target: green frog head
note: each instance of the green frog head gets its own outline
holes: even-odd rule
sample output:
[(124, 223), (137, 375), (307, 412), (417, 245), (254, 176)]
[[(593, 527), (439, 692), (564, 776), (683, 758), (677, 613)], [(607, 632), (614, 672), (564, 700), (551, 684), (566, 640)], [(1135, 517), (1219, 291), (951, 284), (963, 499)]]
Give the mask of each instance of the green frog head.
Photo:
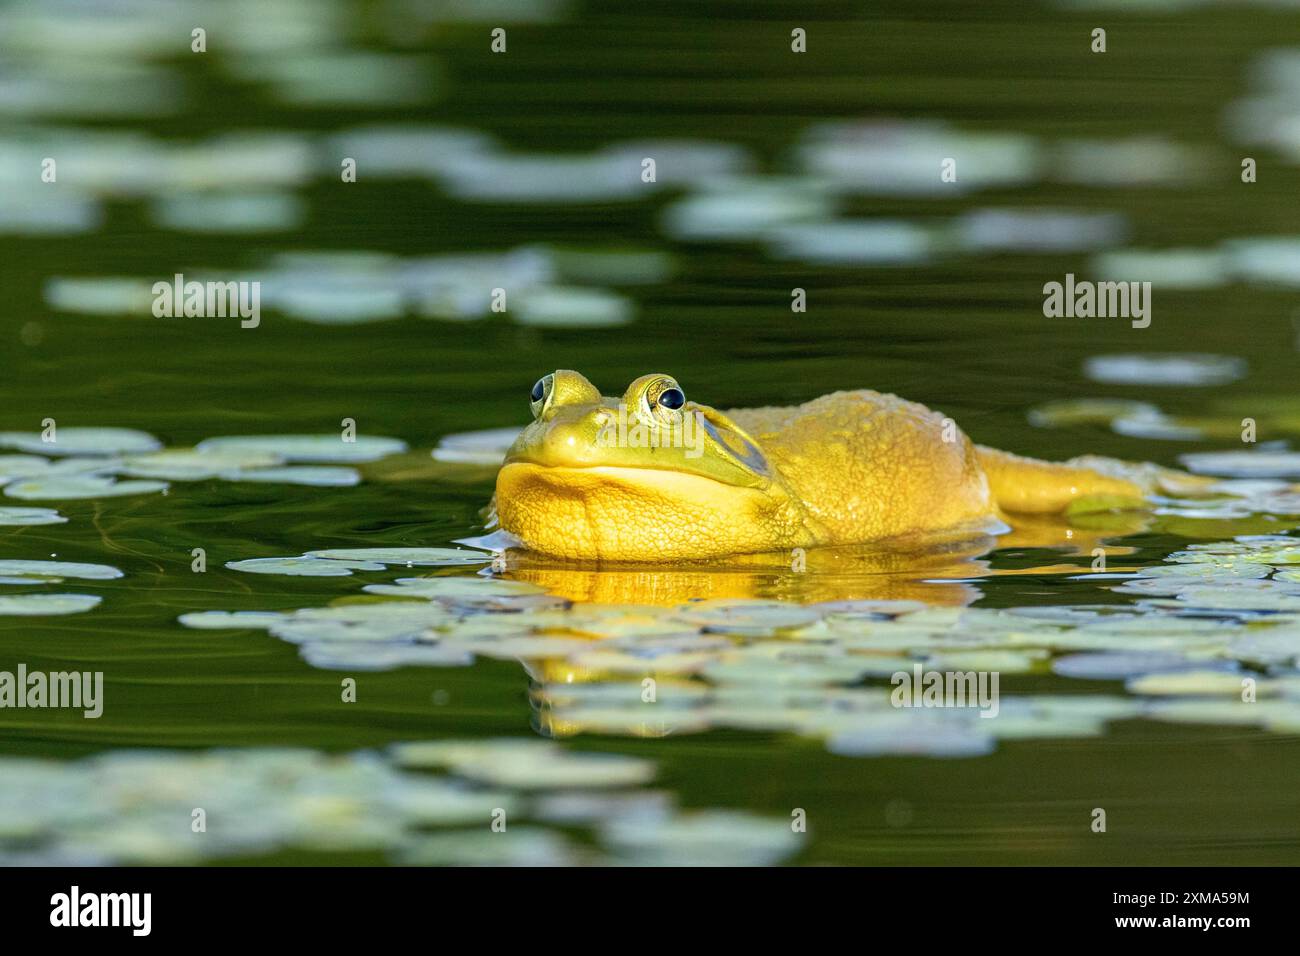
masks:
[(534, 418), (509, 449), (497, 481), (497, 512), (503, 528), (520, 538), (530, 549), (570, 558), (624, 561), (693, 558), (778, 549), (800, 543), (803, 514), (753, 438), (719, 410), (690, 401), (674, 377), (657, 372), (636, 378), (620, 398), (605, 397), (580, 373), (560, 369), (536, 382), (529, 397)]

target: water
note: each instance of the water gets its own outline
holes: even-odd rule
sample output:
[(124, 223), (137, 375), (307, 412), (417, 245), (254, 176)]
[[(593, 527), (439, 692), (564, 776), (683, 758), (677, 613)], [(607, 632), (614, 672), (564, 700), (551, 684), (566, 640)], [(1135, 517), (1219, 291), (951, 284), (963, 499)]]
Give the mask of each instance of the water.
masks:
[[(1050, 655), (1002, 661), (1002, 696), (1106, 698), (1116, 718), (1068, 736), (1000, 740), (958, 756), (967, 736), (921, 739), (919, 755), (873, 755), (869, 720), (839, 744), (785, 726), (802, 705), (759, 681), (757, 695), (727, 701), (729, 726), (688, 718), (694, 693), (732, 681), (656, 671), (675, 719), (636, 736), (565, 705), (563, 685), (593, 676), (567, 663), (476, 656), (472, 664), (370, 670), (311, 657), (266, 631), (185, 628), (184, 613), (317, 608), (432, 569), (395, 567), (335, 577), (259, 576), (224, 566), (330, 548), (444, 547), (481, 533), (493, 470), (436, 463), (428, 453), (447, 434), (524, 424), (532, 381), (553, 368), (578, 368), (609, 395), (649, 370), (674, 374), (690, 398), (719, 407), (796, 403), (834, 389), (872, 387), (941, 408), (979, 442), (1050, 459), (1090, 453), (1175, 465), (1183, 452), (1240, 449), (1241, 418), (1257, 419), (1260, 442), (1287, 443), (1298, 430), (1294, 261), (1285, 249), (1242, 249), (1231, 241), (1294, 236), (1300, 176), (1270, 106), (1296, 77), (1262, 68), (1264, 51), (1300, 47), (1300, 20), (1273, 8), (1117, 13), (1014, 4), (892, 4), (863, 21), (855, 5), (824, 2), (792, 18), (777, 4), (715, 3), (601, 10), (574, 4), (422, 32), (395, 5), (363, 36), (314, 8), (282, 5), (278, 81), (247, 36), (226, 50), (213, 22), (205, 55), (163, 36), (137, 55), (89, 37), (5, 29), (0, 64), (35, 75), (44, 98), (0, 97), (6, 187), (0, 202), (6, 368), (0, 430), (110, 426), (141, 429), (178, 448), (218, 435), (337, 434), (350, 418), (362, 436), (400, 437), (412, 451), (365, 465), (355, 487), (174, 480), (166, 492), (84, 500), (2, 500), (8, 506), (56, 508), (68, 523), (0, 527), (0, 559), (87, 562), (121, 569), (121, 579), (6, 586), (2, 593), (77, 593), (103, 598), (92, 610), (61, 616), (0, 616), (0, 668), (103, 670), (105, 715), (47, 710), (0, 711), (11, 803), (0, 807), (0, 855), (55, 858), (56, 835), (102, 859), (369, 862), (669, 860), (867, 864), (1222, 864), (1295, 862), (1294, 789), (1300, 747), (1290, 709), (1270, 728), (1230, 723), (1213, 692), (1187, 697), (1205, 725), (1127, 713), (1164, 698), (1052, 672)], [(801, 576), (777, 562), (729, 569), (578, 570), (518, 556), (504, 575), (580, 601), (668, 605), (698, 597), (901, 599), (985, 609), (1133, 604), (1109, 579), (1087, 579), (1093, 542), (1082, 519), (1075, 549), (1044, 548), (1060, 529), (968, 553), (814, 560)], [(1096, 253), (1125, 248), (1237, 253), (1224, 275), (1185, 287), (1157, 283), (1149, 329), (1118, 319), (1044, 319), (1042, 284), (1092, 273)], [(266, 279), (269, 306), (255, 330), (230, 319), (155, 319), (134, 304), (91, 315), (49, 292), (54, 277), (123, 277), (147, 285), (178, 272)], [(1293, 515), (1255, 511), (1105, 524), (1112, 568), (1153, 567), (1189, 544), (1291, 530)], [(1201, 385), (1096, 382), (1084, 368), (1096, 356), (1192, 352), (1237, 358), (1245, 373)], [(1145, 401), (1184, 429), (1172, 440), (1095, 421), (1034, 427), (1030, 410), (1072, 398)], [(55, 95), (72, 77), (63, 52), (82, 43), (103, 55), (83, 70), (142, 69), (155, 80), (107, 101)], [(400, 177), (373, 168), (396, 153), (348, 130), (411, 121), (487, 134), (496, 144), (418, 137)], [(565, 194), (557, 201), (483, 201), (495, 164), (535, 153), (579, 154), (586, 165), (513, 164), (499, 182)], [(304, 53), (316, 33), (347, 49), (389, 53), (406, 66), (322, 65)], [(583, 766), (548, 783), (547, 733), (565, 753), (635, 757), (622, 770)], [(937, 145), (955, 144), (960, 189), (942, 193), (914, 175)], [(477, 741), (472, 759), (402, 762), (394, 742)], [(837, 220), (902, 223), (823, 253), (806, 246)], [(879, 165), (859, 168), (865, 152), (819, 153), (817, 144), (881, 140), (880, 118), (898, 120)], [(111, 793), (122, 813), (72, 841), (88, 794)], [(1294, 702), (1294, 637), (1289, 655), (1252, 667)], [(186, 146), (237, 131), (280, 137), (222, 154)], [(309, 753), (218, 756), (213, 779), (192, 763), (212, 748), (305, 748)], [(738, 216), (726, 236), (681, 239), (695, 197), (707, 226)], [(525, 290), (507, 316), (484, 311), (482, 291), (500, 285)], [(215, 189), (282, 198), (216, 207), (191, 200)], [(1052, 211), (1097, 218), (999, 221), (978, 211)], [(487, 818), (503, 804), (511, 813), (511, 850), (492, 842)], [(300, 267), (297, 282), (280, 255), (331, 250), (348, 257)], [(341, 183), (332, 133), (358, 156), (357, 183)], [(888, 691), (886, 676), (823, 687), (818, 700), (854, 687)], [(509, 259), (449, 266), (428, 257), (509, 253)], [(45, 154), (60, 160), (58, 185), (31, 180)], [(411, 290), (390, 321), (353, 322), (383, 314), (395, 286)], [(210, 841), (195, 843), (190, 812), (207, 805)], [(658, 156), (659, 183), (642, 189), (640, 157)], [(1088, 32), (1106, 24), (1110, 52), (1090, 54)], [(789, 53), (792, 26), (809, 29), (809, 54)], [(506, 24), (508, 53), (491, 55), (487, 32)], [(1241, 157), (1259, 160), (1259, 182), (1241, 183)], [(124, 35), (150, 37), (148, 5)], [(805, 810), (809, 831), (790, 840), (794, 810)], [(807, 290), (808, 312), (790, 312), (793, 288)], [(355, 703), (340, 702), (343, 678), (357, 679)], [(1106, 835), (1089, 828), (1096, 807), (1108, 814)], [(192, 572), (192, 548), (205, 549), (207, 572)], [(131, 138), (86, 147), (92, 132)]]

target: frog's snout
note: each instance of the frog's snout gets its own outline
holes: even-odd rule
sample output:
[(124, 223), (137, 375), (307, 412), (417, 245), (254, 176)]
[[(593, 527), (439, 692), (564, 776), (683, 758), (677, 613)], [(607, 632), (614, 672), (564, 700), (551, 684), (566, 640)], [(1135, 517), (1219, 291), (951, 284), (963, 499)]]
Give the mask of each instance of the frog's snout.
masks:
[(507, 456), (506, 462), (528, 462), (549, 466), (585, 467), (601, 463), (602, 453), (601, 437), (614, 418), (609, 409), (585, 407), (558, 407), (544, 419), (538, 420), (528, 427)]

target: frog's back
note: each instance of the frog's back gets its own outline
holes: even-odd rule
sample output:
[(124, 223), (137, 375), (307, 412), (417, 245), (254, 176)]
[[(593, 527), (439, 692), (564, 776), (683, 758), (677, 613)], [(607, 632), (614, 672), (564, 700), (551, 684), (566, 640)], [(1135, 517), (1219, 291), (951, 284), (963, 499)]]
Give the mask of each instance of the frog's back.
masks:
[(973, 444), (951, 420), (916, 403), (869, 390), (831, 393), (799, 406), (728, 410), (726, 414), (755, 439), (772, 466), (830, 537), (826, 543), (859, 542), (953, 528), (995, 516), (995, 505)]

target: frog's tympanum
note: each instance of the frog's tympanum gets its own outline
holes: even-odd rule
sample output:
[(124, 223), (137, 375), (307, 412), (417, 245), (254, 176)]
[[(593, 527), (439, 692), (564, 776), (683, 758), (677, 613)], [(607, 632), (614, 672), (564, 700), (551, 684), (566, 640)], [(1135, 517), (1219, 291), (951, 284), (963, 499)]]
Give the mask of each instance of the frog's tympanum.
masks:
[(500, 526), (534, 552), (582, 561), (657, 562), (885, 541), (964, 529), (994, 531), (1014, 515), (1055, 515), (1086, 499), (1114, 507), (1137, 504), (1157, 490), (1176, 490), (1191, 477), (1155, 467), (1087, 456), (1056, 465), (973, 444), (953, 421), (918, 404), (869, 390), (832, 393), (798, 406), (719, 410), (689, 401), (673, 377), (656, 373), (637, 378), (620, 398), (605, 397), (580, 373), (561, 369), (535, 383), (530, 398), (534, 418), (510, 448), (497, 478), (495, 504)]

